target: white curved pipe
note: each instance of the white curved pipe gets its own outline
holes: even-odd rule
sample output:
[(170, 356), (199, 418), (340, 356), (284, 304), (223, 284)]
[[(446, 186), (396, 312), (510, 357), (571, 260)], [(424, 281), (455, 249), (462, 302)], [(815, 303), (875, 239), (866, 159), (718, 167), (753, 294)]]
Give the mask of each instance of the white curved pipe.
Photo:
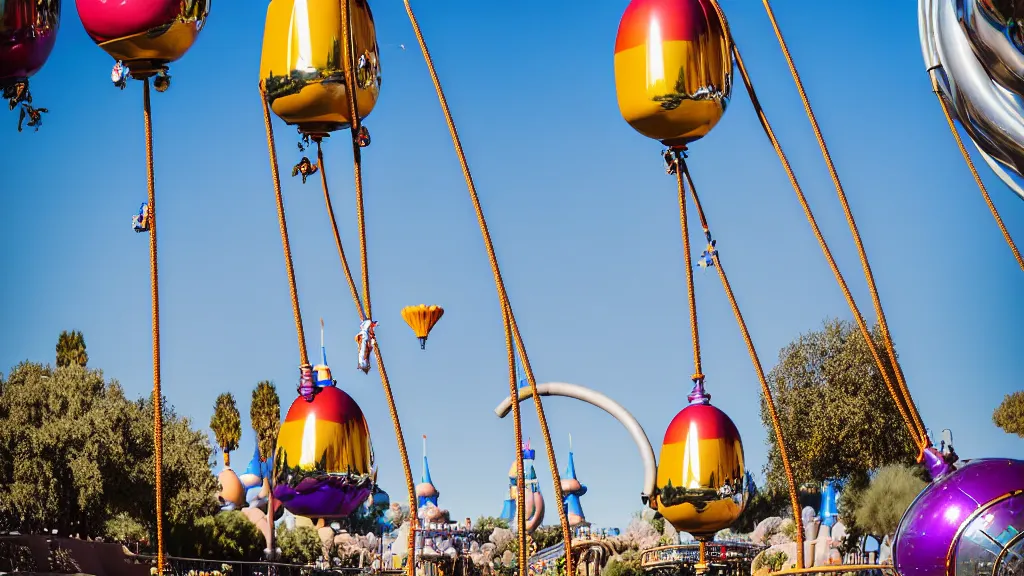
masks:
[[(596, 391), (579, 385), (557, 382), (536, 385), (539, 396), (561, 396), (580, 400), (602, 409), (621, 423), (634, 441), (640, 453), (644, 469), (644, 476), (642, 498), (645, 503), (649, 502), (656, 489), (657, 466), (653, 448), (644, 430), (637, 420), (622, 406), (610, 398)], [(506, 397), (494, 410), (498, 418), (503, 418), (511, 411), (512, 401), (510, 397)], [(520, 403), (533, 396), (531, 387), (519, 388), (518, 399)]]

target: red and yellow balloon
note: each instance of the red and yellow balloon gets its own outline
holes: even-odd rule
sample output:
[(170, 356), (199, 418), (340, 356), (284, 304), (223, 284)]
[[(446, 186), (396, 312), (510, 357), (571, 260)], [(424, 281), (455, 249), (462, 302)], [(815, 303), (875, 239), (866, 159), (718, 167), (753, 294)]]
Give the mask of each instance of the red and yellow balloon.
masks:
[(657, 484), (658, 488), (657, 509), (678, 531), (691, 533), (697, 540), (713, 538), (715, 533), (728, 527), (738, 518), (746, 503), (747, 487), (742, 443), (735, 425), (725, 413), (713, 406), (705, 398), (694, 401), (675, 416), (665, 433), (658, 466)]
[(182, 57), (193, 44), (204, 26), (209, 13), (211, 0), (76, 0), (77, 8), (85, 30), (95, 42), (116, 60), (121, 61), (136, 75), (152, 74)]
[(732, 61), (726, 23), (719, 17), (711, 0), (632, 0), (623, 14), (616, 39), (614, 62), (616, 91), (621, 115), (632, 127), (643, 135), (660, 141), (668, 146), (683, 146), (704, 136), (714, 127), (723, 115), (731, 95), (732, 83)]
[[(351, 126), (351, 116), (344, 61), (346, 54), (342, 42), (348, 36), (351, 40), (351, 57), (355, 78), (356, 111), (360, 119), (365, 118), (376, 105), (381, 81), (379, 51), (373, 17), (367, 0), (344, 0), (349, 2), (349, 22), (343, 22), (340, 0), (271, 0), (267, 11), (260, 71), (269, 104), (274, 113), (290, 125), (296, 125), (303, 134), (321, 135)], [(346, 26), (352, 31), (346, 35)]]

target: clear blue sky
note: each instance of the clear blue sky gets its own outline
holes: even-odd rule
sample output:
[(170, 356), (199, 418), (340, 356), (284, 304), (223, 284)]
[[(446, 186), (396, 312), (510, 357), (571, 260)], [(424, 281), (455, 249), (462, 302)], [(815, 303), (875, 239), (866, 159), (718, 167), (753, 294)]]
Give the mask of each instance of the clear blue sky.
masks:
[[(618, 114), (613, 85), (613, 42), (625, 1), (499, 2), (417, 2), (422, 24), (466, 146), (532, 361), (540, 379), (584, 383), (621, 401), (643, 423), (657, 450), (669, 420), (684, 404), (692, 368), (674, 182), (662, 170), (659, 145), (635, 133)], [(989, 416), (1004, 394), (1020, 389), (1024, 275), (1017, 269), (950, 137), (922, 66), (914, 2), (778, 3), (775, 7), (858, 217), (909, 383), (930, 428), (952, 428), (962, 457), (1021, 456), (1024, 444), (994, 427)], [(499, 513), (514, 452), (510, 420), (498, 420), (491, 410), (507, 393), (503, 331), (485, 251), (433, 89), (400, 0), (374, 3), (384, 77), (381, 99), (367, 122), (374, 139), (364, 158), (374, 315), (418, 478), (421, 434), (430, 435), (432, 475), (444, 505), (458, 518)], [(259, 379), (275, 380), (286, 407), (294, 396), (298, 358), (256, 87), (265, 3), (219, 1), (197, 45), (172, 69), (173, 87), (153, 97), (159, 203), (164, 391), (172, 404), (205, 429), (216, 394), (231, 390), (247, 415), (250, 392)], [(0, 257), (7, 275), (0, 287), (0, 368), (25, 360), (50, 361), (61, 329), (84, 330), (91, 362), (137, 397), (151, 389), (148, 239), (131, 231), (128, 221), (146, 195), (140, 84), (119, 92), (108, 80), (112, 61), (85, 36), (72, 1), (67, 3), (56, 51), (31, 84), (37, 104), (50, 108), (41, 132), (17, 134), (15, 114), (2, 114)], [(731, 106), (716, 130), (692, 147), (690, 164), (726, 266), (766, 368), (774, 364), (780, 347), (829, 316), (851, 317), (783, 172), (738, 81)], [(377, 375), (355, 371), (357, 319), (340, 270), (318, 183), (283, 179), (299, 288), (311, 350), (317, 347), (317, 317), (324, 316), (334, 375), (362, 406), (371, 427), (383, 487), (397, 499), (404, 493), (395, 440)], [(842, 213), (767, 18), (758, 2), (723, 1), (762, 100), (850, 283), (867, 311), (871, 303)], [(591, 490), (582, 502), (589, 519), (600, 525), (624, 525), (639, 506), (642, 472), (634, 446), (617, 422), (591, 407), (555, 397), (545, 403), (562, 467), (572, 432), (578, 473)], [(743, 434), (749, 466), (758, 474), (765, 458), (757, 381), (718, 280), (712, 272), (696, 275), (707, 383), (716, 404), (730, 414)], [(350, 149), (341, 136), (325, 146), (342, 237), (357, 254)], [(398, 313), (402, 306), (424, 302), (444, 305), (447, 312), (422, 352)], [(1024, 207), (982, 166), (983, 173), (1012, 232), (1024, 242)], [(299, 160), (293, 129), (276, 123), (282, 171)], [(246, 429), (237, 464), (251, 455), (253, 434)], [(526, 429), (541, 448), (536, 416), (529, 412)], [(546, 496), (552, 493), (543, 459), (537, 465)]]

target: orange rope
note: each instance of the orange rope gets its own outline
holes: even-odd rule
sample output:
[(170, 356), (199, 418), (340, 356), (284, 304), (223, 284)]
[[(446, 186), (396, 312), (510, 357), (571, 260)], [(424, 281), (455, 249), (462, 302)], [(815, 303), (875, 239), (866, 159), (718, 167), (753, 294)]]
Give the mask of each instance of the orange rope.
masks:
[(267, 139), (273, 185), (275, 192), (277, 211), (288, 280), (300, 355), (300, 366), (304, 367), (309, 364), (302, 320), (299, 303), (287, 227), (276, 152), (276, 148), (269, 108), (269, 104), (263, 83), (261, 80), (260, 88)]
[[(406, 11), (422, 52), (445, 118), (477, 218), (495, 281), (500, 307), (508, 311), (507, 319), (523, 364), (524, 371), (530, 384), (551, 469), (555, 497), (558, 503), (559, 516), (565, 546), (566, 572), (570, 576), (574, 575), (571, 545), (571, 533), (565, 509), (560, 475), (540, 397), (537, 391), (536, 382), (503, 282), (490, 235), (475, 186), (461, 142), (438, 76), (421, 30), (416, 19), (409, 0), (404, 0)], [(520, 570), (526, 570), (521, 565)], [(503, 311), (503, 320), (506, 315)]]
[(151, 112), (150, 86), (148, 78), (143, 78), (144, 85), (143, 92), (145, 139), (146, 153), (148, 197), (149, 241), (151, 280), (153, 366), (153, 418), (154, 440), (156, 535), (157, 545), (157, 574), (163, 575), (165, 566), (163, 528), (163, 503), (162, 470), (163, 443), (162, 434), (162, 408), (159, 305), (158, 259), (155, 199), (155, 185)]
[(941, 95), (937, 82), (934, 77), (932, 78), (933, 90), (938, 98), (945, 118), (958, 147), (978, 187), (1004, 238), (1020, 268), (1024, 271), (1024, 261), (1021, 254), (1007, 229), (984, 184), (981, 179), (969, 154), (962, 141), (946, 102)]
[(363, 291), (363, 301), (365, 309), (365, 318), (372, 318), (372, 309), (370, 293), (365, 221), (361, 167), (361, 149), (358, 143), (357, 136), (360, 121), (358, 113), (356, 93), (357, 87), (354, 66), (353, 36), (351, 32), (351, 0), (341, 0), (341, 17), (344, 24), (342, 41), (344, 58), (345, 88), (349, 103), (351, 136), (354, 162), (353, 171), (355, 183), (357, 217), (361, 259), (361, 268)]
[(324, 195), (325, 203), (335, 240), (336, 246), (345, 277), (349, 286), (351, 295), (361, 321), (366, 320), (366, 317), (344, 249), (332, 204), (328, 185), (325, 173), (325, 166), (321, 146), (321, 140), (316, 140), (317, 149), (318, 169), (321, 175), (322, 188)]
[(522, 434), (521, 411), (518, 400), (518, 393), (515, 368), (515, 352), (508, 307), (503, 307), (503, 319), (508, 361), (510, 367), (509, 374), (510, 396), (513, 400), (512, 405), (512, 410), (514, 433), (516, 444), (516, 464), (517, 470), (516, 491), (516, 512), (518, 544), (517, 548), (518, 570), (521, 576), (527, 573), (527, 541), (525, 500), (526, 496), (525, 483), (525, 471)]
[(695, 383), (704, 379), (704, 375), (702, 372), (698, 324), (693, 273), (693, 268), (686, 209), (686, 194), (681, 165), (683, 161), (682, 151), (674, 150), (674, 156), (677, 168), (676, 170), (678, 193), (680, 226), (682, 236), (689, 308), (689, 313), (694, 359), (694, 373), (692, 377)]
[[(341, 16), (344, 23), (342, 44), (344, 52), (345, 88), (349, 103), (353, 156), (353, 171), (355, 183), (357, 217), (359, 232), (363, 294), (361, 307), (356, 288), (343, 252), (335, 224), (336, 239), (342, 263), (358, 312), (363, 320), (372, 319), (372, 308), (370, 296), (370, 288), (361, 167), (361, 149), (358, 143), (359, 117), (357, 105), (356, 84), (350, 0), (341, 0)], [(379, 347), (379, 343), (375, 343), (374, 350), (381, 382), (391, 417), (404, 473), (409, 501), (410, 519), (410, 528), (407, 542), (408, 550), (407, 576), (415, 576), (415, 535), (418, 522), (415, 486), (407, 448), (390, 383)], [(330, 207), (326, 182), (321, 161), (321, 170), (327, 202)], [(335, 222), (332, 210), (330, 219)]]
[(891, 378), (888, 370), (880, 355), (871, 333), (825, 240), (789, 162), (776, 137), (757, 97), (738, 48), (734, 44), (733, 53), (737, 66), (757, 116), (781, 163), (823, 253), (851, 310), (890, 394), (917, 448), (922, 449), (926, 447), (925, 439), (920, 436), (916, 425), (910, 416)]
[[(770, 5), (770, 0), (763, 0), (763, 4), (783, 53), (819, 146), (834, 185), (857, 249), (877, 317), (881, 334), (887, 350), (891, 368), (895, 374), (899, 393), (914, 425), (922, 447), (931, 446), (926, 428), (913, 400), (897, 357), (874, 277), (868, 260), (864, 246), (845, 193), (794, 62)], [(883, 366), (879, 363), (879, 369), (884, 370)]]
[[(765, 403), (769, 413), (780, 454), (787, 482), (796, 528), (796, 566), (804, 567), (804, 530), (796, 483), (782, 431), (782, 427), (772, 393), (748, 329), (721, 262), (718, 250), (712, 252), (714, 263), (747, 348), (748, 353), (758, 377)], [(686, 164), (683, 162), (679, 170), (684, 174), (688, 185), (705, 234), (709, 236), (709, 229), (697, 192)]]

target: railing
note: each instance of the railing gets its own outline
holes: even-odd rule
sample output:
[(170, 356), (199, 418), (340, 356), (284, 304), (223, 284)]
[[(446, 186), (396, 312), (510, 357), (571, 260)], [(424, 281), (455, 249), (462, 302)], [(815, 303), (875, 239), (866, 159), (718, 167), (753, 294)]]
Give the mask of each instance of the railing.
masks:
[[(713, 542), (706, 545), (705, 560), (709, 566), (709, 572), (718, 576), (744, 576), (749, 575), (752, 561), (765, 547), (752, 544), (737, 542)], [(689, 575), (695, 573), (695, 566), (699, 563), (700, 549), (699, 543), (663, 546), (642, 551), (640, 568), (649, 573), (660, 573), (671, 572), (675, 574)]]

